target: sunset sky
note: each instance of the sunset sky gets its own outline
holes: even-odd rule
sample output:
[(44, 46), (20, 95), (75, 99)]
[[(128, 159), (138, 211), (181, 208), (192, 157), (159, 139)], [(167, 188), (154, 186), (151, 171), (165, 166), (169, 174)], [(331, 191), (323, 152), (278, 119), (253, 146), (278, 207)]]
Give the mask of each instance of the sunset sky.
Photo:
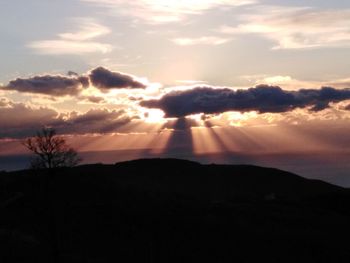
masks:
[[(247, 162), (289, 169), (307, 176), (320, 174), (323, 179), (342, 184), (350, 184), (348, 175), (350, 153), (350, 2), (343, 0), (328, 1), (254, 0), (188, 0), (184, 1), (154, 0), (65, 0), (55, 1), (33, 0), (27, 1), (0, 1), (0, 156), (18, 155), (26, 152), (18, 141), (33, 134), (43, 126), (53, 127), (69, 141), (79, 152), (134, 151), (138, 157), (158, 156), (189, 157), (219, 155), (233, 161), (235, 156), (247, 156), (234, 162)], [(265, 157), (264, 162), (254, 161), (251, 156)], [(92, 161), (106, 161), (97, 154)], [(3, 160), (0, 170), (7, 168)], [(217, 161), (208, 157), (206, 161)]]

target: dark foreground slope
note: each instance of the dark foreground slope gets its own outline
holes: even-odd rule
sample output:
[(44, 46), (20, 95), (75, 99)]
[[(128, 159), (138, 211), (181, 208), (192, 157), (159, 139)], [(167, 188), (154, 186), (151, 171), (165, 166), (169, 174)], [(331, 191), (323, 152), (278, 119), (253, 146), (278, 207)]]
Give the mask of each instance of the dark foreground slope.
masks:
[(0, 174), (0, 262), (263, 262), (348, 262), (350, 255), (349, 245), (350, 229), (350, 201), (348, 190), (319, 181), (305, 179), (296, 175), (278, 170), (251, 166), (201, 165), (193, 162), (177, 160), (153, 160), (134, 161), (110, 165), (89, 165), (53, 171), (25, 171)]

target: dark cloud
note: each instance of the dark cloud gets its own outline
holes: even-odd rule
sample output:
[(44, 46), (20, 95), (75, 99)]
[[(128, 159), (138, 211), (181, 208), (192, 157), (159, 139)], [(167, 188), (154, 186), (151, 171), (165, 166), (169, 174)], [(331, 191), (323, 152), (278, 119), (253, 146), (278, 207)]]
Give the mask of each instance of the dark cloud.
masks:
[(85, 76), (79, 76), (78, 79), (84, 88), (88, 88), (90, 84), (89, 78)]
[(102, 67), (99, 67), (91, 71), (90, 75), (89, 75), (91, 83), (96, 87), (102, 90), (107, 90), (115, 88), (117, 89), (120, 88), (128, 88), (143, 89), (147, 87), (142, 83), (135, 80), (131, 76), (124, 74), (116, 72), (109, 71), (109, 70)]
[(142, 89), (146, 88), (146, 85), (136, 80), (130, 75), (114, 72), (102, 67), (98, 67), (91, 71), (88, 76), (82, 75), (72, 71), (68, 71), (67, 76), (53, 75), (34, 76), (29, 78), (18, 78), (9, 82), (7, 85), (0, 88), (6, 90), (12, 90), (20, 92), (33, 93), (55, 96), (64, 96), (68, 95), (73, 96), (80, 94), (83, 89), (89, 87), (90, 83), (104, 92), (110, 89), (130, 88), (135, 89)]
[(22, 103), (15, 103), (11, 101), (5, 101), (4, 99), (2, 105), (0, 102), (0, 121), (1, 125), (0, 134), (0, 138), (19, 138), (27, 136), (31, 134), (35, 134), (35, 130), (45, 125), (54, 126), (63, 121), (55, 110), (47, 108), (33, 108)]
[(67, 114), (60, 114), (54, 110), (45, 107), (35, 108), (29, 106), (22, 103), (15, 103), (5, 99), (0, 99), (0, 121), (1, 125), (0, 134), (0, 138), (21, 138), (31, 136), (36, 133), (37, 130), (44, 126), (49, 126), (55, 128), (60, 134), (78, 134), (101, 133), (117, 132), (121, 127), (137, 117), (129, 117), (123, 110), (92, 109), (85, 113), (81, 114), (74, 112)]
[(89, 81), (87, 77), (81, 76), (68, 77), (64, 76), (54, 75), (47, 75), (43, 76), (36, 76), (29, 78), (18, 78), (9, 82), (9, 84), (1, 88), (7, 90), (12, 90), (22, 92), (43, 94), (48, 95), (55, 96), (76, 95), (80, 93), (83, 88), (89, 86)]
[(69, 76), (79, 76), (79, 74), (73, 71), (68, 71), (67, 74)]
[(145, 100), (140, 103), (141, 106), (149, 108), (158, 108), (164, 111), (167, 117), (181, 117), (193, 114), (203, 113), (208, 114), (216, 114), (228, 111), (238, 111), (242, 112), (255, 111), (262, 113), (277, 113), (290, 111), (296, 108), (303, 108), (310, 107), (314, 111), (319, 111), (329, 107), (329, 103), (334, 102), (339, 102), (345, 100), (350, 99), (350, 89), (344, 89), (340, 90), (329, 87), (324, 87), (320, 89), (304, 89), (297, 91), (286, 91), (277, 86), (259, 85), (259, 86), (245, 90), (217, 89), (209, 87), (199, 87), (183, 91), (174, 91), (157, 100)]
[(92, 109), (85, 113), (81, 114), (71, 113), (68, 119), (61, 125), (57, 127), (57, 130), (62, 133), (75, 134), (98, 133), (105, 133), (116, 132), (122, 126), (130, 122), (133, 119), (126, 115), (125, 111), (121, 110), (117, 110), (97, 109)]

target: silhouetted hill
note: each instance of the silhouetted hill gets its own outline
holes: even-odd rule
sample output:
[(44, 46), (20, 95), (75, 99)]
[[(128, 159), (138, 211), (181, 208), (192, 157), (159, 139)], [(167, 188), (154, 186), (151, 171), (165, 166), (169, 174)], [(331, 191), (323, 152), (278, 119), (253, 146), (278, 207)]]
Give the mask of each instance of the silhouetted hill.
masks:
[(146, 159), (107, 165), (98, 164), (52, 170), (23, 171), (8, 173), (0, 173), (0, 209), (1, 213), (0, 226), (0, 262), (55, 262), (98, 262), (254, 262), (268, 260), (272, 262), (347, 262), (350, 255), (347, 242), (350, 232), (350, 199), (349, 190), (320, 181), (307, 179), (281, 170), (243, 165), (202, 165), (195, 162), (172, 159)]

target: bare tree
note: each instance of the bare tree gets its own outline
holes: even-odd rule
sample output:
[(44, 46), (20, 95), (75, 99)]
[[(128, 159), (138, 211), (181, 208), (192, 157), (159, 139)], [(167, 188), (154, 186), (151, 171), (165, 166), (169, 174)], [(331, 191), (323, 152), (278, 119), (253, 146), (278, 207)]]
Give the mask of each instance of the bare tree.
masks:
[(35, 169), (38, 168), (47, 168), (68, 167), (72, 167), (78, 164), (81, 160), (78, 156), (77, 152), (72, 148), (67, 145), (65, 139), (61, 136), (57, 135), (55, 130), (50, 128), (42, 128), (42, 131), (37, 132), (36, 136), (29, 138), (25, 139), (22, 143), (25, 147), (35, 154), (35, 156), (32, 160), (30, 166)]

